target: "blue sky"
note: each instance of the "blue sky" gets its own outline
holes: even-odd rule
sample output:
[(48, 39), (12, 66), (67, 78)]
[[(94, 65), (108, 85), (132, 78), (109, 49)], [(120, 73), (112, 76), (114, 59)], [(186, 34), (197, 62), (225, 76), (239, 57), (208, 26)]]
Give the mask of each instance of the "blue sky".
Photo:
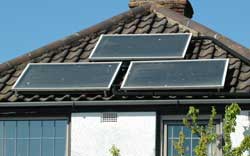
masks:
[[(85, 0), (25, 0), (21, 1), (15, 0), (1, 0), (0, 11), (0, 63), (4, 62), (54, 41), (95, 24), (120, 13), (128, 10), (128, 0), (93, 0), (89, 1)], [(223, 34), (249, 48), (250, 48), (250, 22), (249, 18), (250, 12), (249, 8), (250, 4), (250, 0), (239, 0), (235, 1), (223, 0), (191, 0), (195, 13), (194, 20), (209, 27), (222, 34)]]

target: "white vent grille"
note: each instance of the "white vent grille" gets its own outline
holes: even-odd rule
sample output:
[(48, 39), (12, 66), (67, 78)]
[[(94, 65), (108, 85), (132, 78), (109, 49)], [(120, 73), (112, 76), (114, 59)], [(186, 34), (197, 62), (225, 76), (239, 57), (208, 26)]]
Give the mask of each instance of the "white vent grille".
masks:
[(117, 113), (115, 112), (104, 112), (103, 114), (102, 112), (101, 121), (102, 122), (117, 122)]

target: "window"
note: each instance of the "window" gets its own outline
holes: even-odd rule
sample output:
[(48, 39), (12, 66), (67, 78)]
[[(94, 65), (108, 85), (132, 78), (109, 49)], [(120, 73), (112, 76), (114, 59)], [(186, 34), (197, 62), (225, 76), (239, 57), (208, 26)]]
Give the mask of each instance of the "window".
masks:
[(0, 156), (66, 156), (67, 124), (67, 120), (60, 119), (62, 120), (0, 120)]
[(178, 154), (174, 148), (174, 143), (178, 141), (178, 137), (180, 132), (183, 131), (185, 135), (186, 138), (185, 139), (184, 148), (185, 146), (185, 155), (188, 155), (193, 156), (193, 151), (190, 149), (194, 149), (194, 147), (198, 144), (199, 138), (197, 135), (192, 134), (191, 130), (182, 125), (183, 124), (177, 123), (179, 124), (168, 124), (167, 127), (167, 142), (168, 146), (167, 151), (167, 155), (170, 156), (178, 155)]
[[(199, 140), (199, 136), (195, 134), (192, 134), (191, 130), (182, 124), (182, 118), (179, 119), (181, 120), (166, 120), (164, 119), (162, 123), (163, 123), (163, 141), (162, 139), (163, 146), (162, 150), (163, 156), (174, 156), (178, 155), (178, 154), (174, 147), (174, 143), (178, 141), (179, 135), (179, 134), (181, 131), (183, 132), (185, 136), (185, 140), (184, 144), (185, 154), (184, 156), (195, 156), (194, 149), (196, 145), (197, 147)], [(220, 150), (217, 149), (216, 143), (214, 144), (209, 145), (208, 150), (208, 154), (209, 156), (216, 155), (220, 155)], [(218, 124), (214, 125), (216, 126), (216, 132), (219, 132), (220, 130), (220, 125), (218, 121)], [(201, 126), (202, 125), (206, 125), (207, 124), (207, 120), (202, 120), (204, 121), (200, 121)]]

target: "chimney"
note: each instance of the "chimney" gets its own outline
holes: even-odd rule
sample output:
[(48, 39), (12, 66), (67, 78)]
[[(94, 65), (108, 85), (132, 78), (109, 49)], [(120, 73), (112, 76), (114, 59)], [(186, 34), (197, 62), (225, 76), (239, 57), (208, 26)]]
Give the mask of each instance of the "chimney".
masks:
[(165, 7), (173, 10), (189, 18), (192, 18), (194, 12), (191, 4), (189, 1), (190, 0), (130, 0), (129, 5), (130, 8), (132, 8), (140, 6), (147, 3), (156, 3), (160, 5), (161, 7)]

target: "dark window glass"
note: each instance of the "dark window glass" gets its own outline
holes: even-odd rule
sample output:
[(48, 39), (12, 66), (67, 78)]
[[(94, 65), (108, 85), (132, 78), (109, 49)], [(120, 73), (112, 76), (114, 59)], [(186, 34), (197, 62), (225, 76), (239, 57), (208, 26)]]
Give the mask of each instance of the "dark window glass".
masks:
[[(190, 139), (186, 138), (188, 139), (185, 139), (184, 144), (184, 148), (185, 154), (183, 154), (187, 156), (190, 155), (192, 149), (193, 150), (192, 146), (191, 148), (191, 139), (192, 141), (191, 137)], [(178, 140), (177, 139), (177, 141), (178, 141)]]
[(42, 156), (53, 156), (54, 154), (54, 148), (55, 150), (54, 145), (54, 139), (43, 139), (42, 142)]
[(174, 147), (173, 144), (173, 140), (169, 139), (168, 138), (167, 145), (168, 145), (167, 148), (167, 156), (172, 156), (173, 154), (173, 150), (174, 152), (173, 147)]
[(27, 121), (18, 121), (17, 124), (17, 138), (28, 138), (29, 136), (29, 122)]
[(6, 139), (5, 142), (5, 156), (15, 156), (16, 142), (14, 139)]
[(65, 154), (65, 148), (62, 147), (65, 147), (66, 142), (64, 142), (66, 141), (62, 139), (58, 139), (56, 140), (55, 141), (55, 156), (65, 156), (66, 152)]
[(42, 136), (42, 122), (40, 121), (30, 121), (30, 137), (33, 138), (41, 138)]
[(41, 147), (40, 149), (41, 145), (41, 139), (31, 139), (29, 145), (29, 150), (30, 156), (41, 156)]
[(66, 127), (67, 123), (66, 122), (68, 121), (56, 121), (55, 123), (56, 133), (56, 137), (65, 137), (66, 131)]
[(3, 138), (4, 134), (4, 122), (2, 121), (0, 121), (0, 139)]
[(46, 138), (47, 137), (54, 137), (55, 135), (55, 122), (53, 121), (43, 121), (42, 129), (43, 135), (41, 136)]
[(191, 137), (190, 129), (184, 126), (183, 128), (183, 132), (186, 138), (187, 137)]
[(176, 125), (171, 127), (173, 127), (173, 134), (172, 138), (178, 138), (179, 136), (179, 132), (182, 131), (183, 127), (184, 126)]
[(6, 121), (5, 124), (5, 131), (4, 129), (5, 134), (5, 138), (9, 138), (8, 139), (12, 138), (16, 138), (16, 128), (17, 124), (16, 126), (16, 121)]
[(0, 156), (66, 156), (66, 142), (67, 124), (67, 120), (22, 120), (12, 121), (0, 121)]
[(20, 156), (28, 156), (28, 144), (29, 146), (28, 141), (30, 140), (26, 139), (18, 139), (17, 142), (17, 154), (15, 155)]
[[(164, 123), (167, 125), (167, 140), (166, 145), (167, 143), (167, 149), (163, 149), (168, 151), (166, 152), (167, 156), (174, 156), (178, 155), (177, 151), (175, 150), (174, 145), (177, 141), (178, 143), (179, 134), (181, 131), (185, 134), (184, 149), (184, 156), (195, 156), (194, 149), (198, 144), (199, 140), (200, 137), (192, 133), (191, 129), (190, 129), (186, 127), (180, 122), (168, 122)], [(208, 154), (212, 152), (210, 151), (215, 151), (216, 149), (211, 145), (210, 144)], [(203, 125), (202, 122), (201, 125)], [(208, 155), (210, 156), (212, 154)]]
[(4, 143), (4, 139), (0, 139), (0, 156), (3, 156), (4, 154), (4, 148), (3, 147)]
[(168, 140), (167, 145), (168, 143), (168, 147), (167, 151), (168, 155), (166, 156), (173, 156), (177, 155), (177, 151), (175, 150), (174, 145), (178, 140), (179, 136), (179, 134), (181, 131), (185, 134), (185, 138), (184, 147), (185, 155), (183, 156), (194, 156), (193, 153), (194, 146), (192, 146), (192, 141), (197, 139), (193, 137), (191, 130), (187, 128), (181, 124), (168, 124), (167, 127), (168, 137), (167, 135)]

